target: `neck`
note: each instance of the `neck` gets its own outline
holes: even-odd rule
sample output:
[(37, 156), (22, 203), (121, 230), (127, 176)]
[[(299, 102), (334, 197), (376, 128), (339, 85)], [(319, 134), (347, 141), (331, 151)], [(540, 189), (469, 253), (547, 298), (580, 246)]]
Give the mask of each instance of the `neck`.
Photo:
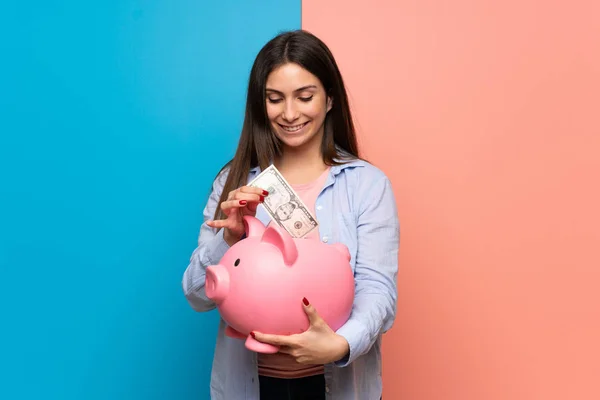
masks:
[(314, 141), (317, 143), (297, 148), (283, 148), (282, 154), (275, 162), (276, 167), (291, 184), (303, 184), (317, 178), (327, 167), (323, 160), (320, 145), (320, 141)]

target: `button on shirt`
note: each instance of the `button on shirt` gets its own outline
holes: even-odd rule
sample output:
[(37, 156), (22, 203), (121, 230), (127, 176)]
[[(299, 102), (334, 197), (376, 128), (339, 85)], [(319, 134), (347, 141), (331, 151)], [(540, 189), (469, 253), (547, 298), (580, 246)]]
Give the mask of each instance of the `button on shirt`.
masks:
[[(398, 266), (399, 228), (396, 202), (390, 181), (383, 172), (366, 161), (356, 160), (342, 165), (332, 166), (323, 189), (317, 198), (316, 216), (322, 241), (326, 243), (343, 243), (349, 248), (355, 279), (355, 298), (350, 319), (336, 331), (349, 342), (350, 351), (343, 359), (325, 366), (326, 392), (327, 400), (374, 400), (380, 398), (382, 392), (381, 369), (381, 335), (391, 328), (395, 317), (397, 295), (396, 282)], [(246, 349), (242, 340), (229, 337), (224, 334), (226, 324), (220, 320), (211, 376), (210, 392), (212, 400), (260, 400), (256, 353)], [(202, 223), (197, 247), (193, 252), (182, 281), (183, 291), (191, 307), (197, 311), (204, 312), (214, 309), (215, 305), (205, 294), (205, 271), (207, 266), (217, 264), (229, 247), (223, 238), (223, 230), (218, 231)], [(204, 221), (212, 219), (226, 179), (227, 168), (214, 180), (212, 192), (204, 210)], [(270, 217), (262, 207), (258, 207), (256, 217), (266, 225), (270, 222)], [(248, 182), (255, 178), (260, 172), (258, 166), (250, 171)]]

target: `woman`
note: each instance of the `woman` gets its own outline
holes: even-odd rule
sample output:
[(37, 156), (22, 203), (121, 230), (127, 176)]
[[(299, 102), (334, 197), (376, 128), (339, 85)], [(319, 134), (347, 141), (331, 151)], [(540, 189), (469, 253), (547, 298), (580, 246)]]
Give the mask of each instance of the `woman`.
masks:
[(321, 399), (342, 400), (372, 400), (382, 397), (380, 336), (391, 327), (395, 317), (397, 292), (396, 282), (399, 240), (399, 225), (394, 195), (389, 180), (384, 173), (360, 157), (344, 84), (334, 58), (326, 45), (305, 30), (282, 33), (267, 43), (257, 56), (250, 75), (244, 124), (235, 156), (218, 174), (206, 206), (198, 244), (183, 277), (183, 290), (190, 305), (199, 312), (212, 310), (216, 306), (205, 295), (205, 270), (208, 265), (217, 264), (228, 248), (244, 237), (243, 215), (254, 215), (266, 224), (271, 220), (260, 205), (269, 193), (246, 185), (269, 165), (274, 164), (320, 223), (307, 238), (328, 243), (340, 242), (349, 247), (356, 289), (352, 313), (347, 323), (335, 332), (323, 321), (308, 299), (300, 299), (311, 325), (306, 332), (290, 336), (279, 336), (253, 331), (256, 340), (281, 346), (280, 352), (273, 355), (258, 354), (245, 349), (244, 341), (224, 336), (225, 323), (221, 321), (214, 357), (211, 379), (211, 398), (217, 400)]

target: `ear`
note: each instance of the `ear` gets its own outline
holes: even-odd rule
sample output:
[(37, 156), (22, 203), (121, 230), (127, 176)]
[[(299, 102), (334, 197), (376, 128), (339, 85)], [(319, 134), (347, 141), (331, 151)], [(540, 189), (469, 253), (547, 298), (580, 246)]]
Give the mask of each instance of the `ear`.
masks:
[(245, 226), (246, 237), (261, 237), (265, 231), (265, 227), (260, 220), (255, 217), (247, 215), (243, 217), (244, 226)]
[(298, 251), (295, 243), (291, 235), (273, 223), (266, 228), (262, 236), (261, 241), (265, 243), (269, 243), (274, 245), (279, 249), (283, 256), (284, 262), (287, 266), (292, 266), (298, 258)]
[(331, 109), (333, 105), (333, 98), (329, 96), (327, 98), (327, 111), (328, 113)]
[(347, 260), (349, 262), (351, 261), (351, 257), (350, 253), (348, 249), (344, 244), (340, 243), (334, 243), (330, 245), (332, 247), (344, 256)]

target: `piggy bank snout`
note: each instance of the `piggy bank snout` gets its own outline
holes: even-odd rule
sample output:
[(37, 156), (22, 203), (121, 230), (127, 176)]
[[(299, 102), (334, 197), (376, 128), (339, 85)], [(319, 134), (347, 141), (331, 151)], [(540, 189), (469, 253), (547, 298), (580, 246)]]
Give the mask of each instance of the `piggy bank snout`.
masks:
[(205, 289), (207, 297), (216, 303), (221, 303), (226, 298), (229, 291), (229, 274), (226, 268), (220, 265), (214, 265), (208, 267), (206, 271), (206, 280)]

